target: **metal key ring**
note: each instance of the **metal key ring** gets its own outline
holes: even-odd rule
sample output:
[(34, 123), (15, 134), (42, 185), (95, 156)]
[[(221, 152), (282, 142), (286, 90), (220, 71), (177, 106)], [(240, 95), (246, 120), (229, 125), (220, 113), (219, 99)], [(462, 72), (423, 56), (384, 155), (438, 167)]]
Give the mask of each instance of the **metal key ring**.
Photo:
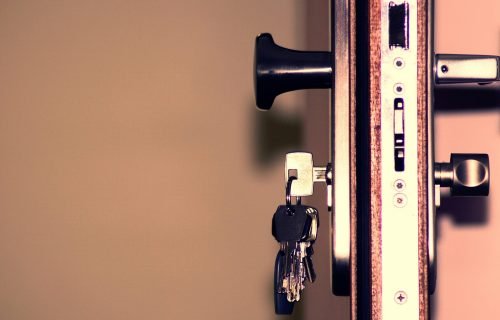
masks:
[[(286, 204), (287, 210), (289, 213), (293, 213), (292, 205), (291, 200), (291, 188), (293, 180), (294, 180), (298, 179), (294, 176), (290, 176), (288, 179), (286, 187)], [(296, 198), (296, 204), (299, 205), (301, 204), (301, 198), (302, 197), (298, 196)]]

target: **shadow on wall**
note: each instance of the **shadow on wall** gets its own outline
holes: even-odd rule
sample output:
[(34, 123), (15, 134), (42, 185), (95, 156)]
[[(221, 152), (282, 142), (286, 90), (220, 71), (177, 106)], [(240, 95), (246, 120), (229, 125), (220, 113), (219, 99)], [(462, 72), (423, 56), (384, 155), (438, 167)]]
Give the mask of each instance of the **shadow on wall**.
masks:
[[(283, 161), (285, 153), (291, 150), (296, 150), (301, 149), (303, 142), (303, 119), (298, 115), (289, 114), (285, 116), (283, 113), (270, 111), (268, 112), (255, 110), (255, 103), (253, 100), (249, 108), (251, 111), (253, 119), (251, 129), (251, 135), (253, 138), (254, 162), (260, 167), (268, 167), (276, 161)], [(275, 105), (272, 109), (280, 109), (280, 105)]]
[(499, 82), (494, 84), (482, 85), (458, 86), (448, 85), (436, 86), (435, 91), (435, 110), (438, 112), (468, 112), (494, 110), (500, 110), (500, 86)]
[(456, 225), (484, 225), (488, 223), (488, 217), (489, 205), (487, 197), (454, 197), (448, 196), (446, 197), (442, 197), (441, 202), (441, 206), (438, 211), (438, 219), (441, 217), (446, 215), (451, 217), (453, 221)]

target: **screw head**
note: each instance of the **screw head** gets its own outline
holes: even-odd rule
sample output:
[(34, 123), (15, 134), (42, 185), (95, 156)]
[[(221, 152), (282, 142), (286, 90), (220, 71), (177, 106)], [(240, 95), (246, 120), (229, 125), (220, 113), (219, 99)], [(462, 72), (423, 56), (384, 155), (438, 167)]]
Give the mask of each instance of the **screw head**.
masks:
[(398, 83), (394, 85), (394, 92), (397, 94), (402, 94), (404, 90), (404, 85), (402, 83)]
[(404, 207), (407, 203), (407, 199), (406, 195), (401, 193), (397, 193), (394, 197), (393, 202), (396, 207), (400, 208)]
[(394, 187), (397, 191), (401, 191), (404, 190), (406, 185), (404, 180), (400, 179), (399, 179), (394, 182)]
[(394, 59), (394, 66), (398, 69), (402, 69), (404, 66), (404, 60), (402, 58), (398, 57), (399, 58)]
[(394, 299), (396, 303), (401, 305), (402, 304), (406, 303), (406, 302), (408, 299), (407, 294), (403, 291), (399, 291), (394, 295)]

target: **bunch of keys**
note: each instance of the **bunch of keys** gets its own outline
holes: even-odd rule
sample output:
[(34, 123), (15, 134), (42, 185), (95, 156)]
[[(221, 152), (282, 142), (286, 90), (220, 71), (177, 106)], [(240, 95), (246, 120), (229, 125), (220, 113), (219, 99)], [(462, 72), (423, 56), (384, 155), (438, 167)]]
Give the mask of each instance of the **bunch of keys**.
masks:
[(275, 264), (274, 285), (274, 292), (275, 312), (278, 314), (291, 314), (293, 310), (294, 302), (300, 300), (302, 291), (305, 287), (304, 282), (307, 280), (313, 283), (316, 277), (313, 268), (311, 257), (313, 253), (312, 245), (316, 239), (319, 225), (318, 211), (314, 208), (306, 205), (301, 205), (300, 197), (297, 197), (295, 206), (291, 202), (291, 186), (296, 177), (289, 177), (286, 188), (286, 205), (280, 205), (277, 209), (273, 217), (272, 226), (272, 233), (275, 238), (280, 244), (280, 249), (277, 255)]

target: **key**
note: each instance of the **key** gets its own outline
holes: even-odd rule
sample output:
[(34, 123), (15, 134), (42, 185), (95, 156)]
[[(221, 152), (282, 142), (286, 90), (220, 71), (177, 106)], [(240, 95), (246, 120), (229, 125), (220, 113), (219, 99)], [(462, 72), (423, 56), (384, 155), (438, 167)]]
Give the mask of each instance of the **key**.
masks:
[(288, 301), (287, 296), (286, 290), (282, 286), (283, 281), (282, 280), (285, 274), (284, 269), (285, 265), (285, 254), (281, 249), (277, 255), (275, 264), (274, 277), (274, 296), (275, 314), (291, 314), (293, 311), (294, 303)]
[(278, 242), (296, 241), (300, 241), (308, 236), (308, 230), (310, 227), (312, 220), (311, 216), (307, 215), (304, 208), (301, 206), (296, 206), (290, 207), (283, 205), (278, 207), (273, 217), (272, 226), (272, 234)]
[(306, 241), (313, 242), (315, 241), (317, 237), (317, 233), (319, 226), (319, 215), (317, 209), (308, 206), (306, 209), (306, 214), (310, 216), (311, 218), (311, 224), (308, 235), (306, 239)]
[(272, 229), (273, 235), (280, 244), (280, 250), (283, 254), (281, 258), (276, 260), (275, 273), (275, 306), (276, 312), (280, 314), (278, 310), (289, 310), (290, 306), (287, 306), (283, 301), (285, 294), (287, 302), (292, 303), (300, 300), (301, 292), (305, 287), (304, 282), (307, 279), (312, 282), (315, 278), (314, 271), (312, 268), (312, 261), (308, 255), (312, 254), (311, 247), (316, 238), (319, 224), (318, 213), (316, 209), (308, 206), (298, 205), (278, 206), (273, 219)]
[(328, 167), (314, 167), (312, 154), (304, 152), (294, 152), (286, 154), (285, 169), (285, 183), (289, 181), (290, 176), (297, 176), (291, 187), (290, 194), (292, 196), (309, 196), (313, 194), (313, 184), (316, 182), (326, 182), (327, 177), (332, 174)]
[(272, 234), (278, 242), (297, 241), (312, 241), (316, 240), (317, 234), (317, 230), (319, 226), (318, 212), (316, 209), (309, 206), (299, 205), (295, 205), (291, 206), (281, 205), (277, 209), (273, 217), (272, 226)]
[(307, 279), (312, 283), (314, 282), (316, 278), (316, 274), (314, 270), (311, 257), (313, 253), (313, 251), (312, 244), (306, 251), (307, 254), (305, 258), (304, 263)]

